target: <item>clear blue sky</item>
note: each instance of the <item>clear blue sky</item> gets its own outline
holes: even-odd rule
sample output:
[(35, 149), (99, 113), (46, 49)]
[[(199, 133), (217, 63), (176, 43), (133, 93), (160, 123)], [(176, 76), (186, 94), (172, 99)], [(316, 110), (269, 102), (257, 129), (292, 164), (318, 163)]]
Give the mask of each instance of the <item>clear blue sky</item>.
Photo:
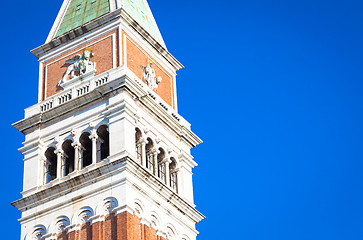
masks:
[[(193, 129), (205, 142), (192, 151), (198, 164), (194, 174), (195, 201), (199, 210), (208, 218), (196, 226), (201, 233), (197, 240), (231, 239), (252, 240), (363, 240), (363, 98), (363, 1), (307, 0), (302, 1), (268, 0), (197, 1), (193, 0), (176, 1), (148, 0), (170, 52), (186, 66), (178, 75), (179, 112), (192, 123)], [(23, 136), (10, 125), (23, 117), (23, 109), (36, 103), (38, 70), (37, 59), (29, 53), (30, 49), (40, 46), (45, 40), (61, 4), (61, 0), (40, 0), (30, 1), (21, 0), (17, 1), (3, 1), (0, 18), (2, 25), (0, 66), (2, 70), (1, 117), (2, 134), (1, 145), (3, 155), (1, 180), (3, 184), (0, 205), (4, 230), (1, 239), (20, 239), (20, 225), (16, 220), (21, 215), (8, 203), (19, 198), (22, 184), (22, 156), (16, 149), (22, 146)]]

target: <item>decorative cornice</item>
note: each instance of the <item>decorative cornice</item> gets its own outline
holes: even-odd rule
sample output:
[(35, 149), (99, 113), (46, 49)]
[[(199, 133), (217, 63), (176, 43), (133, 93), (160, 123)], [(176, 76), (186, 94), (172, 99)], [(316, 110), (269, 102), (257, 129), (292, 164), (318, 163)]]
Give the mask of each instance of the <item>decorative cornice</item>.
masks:
[[(23, 212), (47, 202), (60, 197), (70, 192), (74, 191), (92, 183), (92, 182), (107, 178), (120, 172), (125, 171), (135, 176), (142, 181), (146, 181), (146, 184), (152, 189), (160, 193), (162, 197), (184, 215), (188, 216), (192, 221), (198, 222), (205, 218), (202, 214), (197, 211), (194, 207), (164, 184), (156, 177), (150, 173), (129, 157), (123, 157), (123, 158), (107, 163), (97, 168), (81, 174), (72, 178), (59, 183), (53, 186), (50, 186), (40, 191), (23, 198), (12, 203), (11, 204)], [(104, 207), (108, 210), (112, 207), (112, 212), (119, 213), (125, 211), (130, 211), (128, 206), (117, 207), (117, 202), (112, 197), (104, 200)], [(79, 216), (79, 224), (81, 224), (83, 220), (88, 220), (82, 217), (91, 217), (95, 215), (92, 211), (87, 216), (81, 213), (86, 209), (81, 209)], [(128, 182), (132, 180), (128, 178), (121, 180)], [(19, 221), (24, 221), (32, 217), (30, 216)], [(119, 184), (119, 182), (115, 182), (112, 184)]]
[(81, 174), (70, 179), (66, 180), (54, 185), (50, 185), (49, 187), (45, 186), (45, 189), (39, 191), (35, 193), (11, 203), (15, 207), (20, 211), (24, 212), (29, 209), (37, 206), (45, 202), (47, 202), (59, 197), (67, 193), (78, 189), (95, 181), (95, 179), (101, 180), (107, 178), (109, 175), (117, 173), (123, 170), (122, 168), (125, 164), (125, 162), (128, 157), (125, 157), (120, 159), (106, 164), (90, 171), (82, 173)]

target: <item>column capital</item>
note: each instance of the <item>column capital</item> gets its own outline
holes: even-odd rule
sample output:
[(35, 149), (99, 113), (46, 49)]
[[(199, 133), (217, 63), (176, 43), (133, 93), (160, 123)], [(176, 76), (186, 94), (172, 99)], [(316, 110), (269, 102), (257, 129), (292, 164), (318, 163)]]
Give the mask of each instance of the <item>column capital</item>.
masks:
[(54, 141), (56, 144), (60, 143), (60, 138), (61, 137), (57, 136), (55, 138), (54, 136)]
[(92, 129), (95, 128), (96, 124), (94, 122), (90, 122), (92, 123), (89, 123), (89, 127)]
[(160, 152), (157, 148), (153, 148), (150, 152), (154, 155), (156, 155), (160, 153)]
[(164, 158), (161, 162), (162, 163), (169, 164), (173, 161), (170, 160), (170, 157), (168, 157)]
[(63, 149), (57, 149), (53, 152), (58, 155), (63, 155), (64, 153)]
[(89, 136), (90, 139), (94, 141), (98, 140), (99, 136), (98, 138), (97, 134), (93, 134)]
[(80, 150), (82, 147), (82, 145), (80, 143), (76, 142), (75, 142), (70, 145), (76, 149)]
[(176, 168), (171, 171), (169, 172), (172, 173), (178, 173), (180, 170), (180, 168)]
[(74, 138), (75, 137), (78, 135), (78, 131), (74, 129), (71, 130), (71, 134)]
[(137, 142), (140, 144), (145, 144), (145, 146), (148, 142), (148, 140), (144, 137), (142, 138)]

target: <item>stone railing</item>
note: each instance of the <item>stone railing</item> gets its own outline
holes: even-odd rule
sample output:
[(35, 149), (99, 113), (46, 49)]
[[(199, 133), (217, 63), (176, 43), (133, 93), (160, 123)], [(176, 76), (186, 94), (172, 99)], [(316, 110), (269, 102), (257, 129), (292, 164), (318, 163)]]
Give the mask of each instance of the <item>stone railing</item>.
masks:
[(63, 104), (71, 100), (81, 96), (88, 93), (94, 89), (103, 85), (107, 83), (109, 79), (109, 76), (110, 72), (107, 72), (107, 73), (96, 76), (89, 80), (75, 86), (70, 89), (65, 90), (47, 99), (41, 103), (40, 104), (40, 112), (44, 112)]

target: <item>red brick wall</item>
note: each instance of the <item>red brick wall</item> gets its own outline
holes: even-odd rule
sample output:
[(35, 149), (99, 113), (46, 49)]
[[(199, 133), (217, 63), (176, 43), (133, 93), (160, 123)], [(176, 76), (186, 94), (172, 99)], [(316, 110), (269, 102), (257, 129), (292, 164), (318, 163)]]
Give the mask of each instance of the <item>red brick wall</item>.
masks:
[(123, 44), (126, 44), (127, 60), (127, 67), (134, 73), (135, 73), (138, 78), (143, 79), (143, 67), (147, 67), (148, 61), (153, 61), (153, 68), (155, 69), (156, 77), (162, 77), (162, 80), (158, 87), (155, 91), (163, 100), (175, 109), (174, 91), (173, 80), (171, 75), (167, 73), (167, 71), (154, 59), (150, 56), (138, 45), (129, 37), (124, 33), (127, 39)]
[(113, 214), (106, 216), (105, 221), (95, 223), (91, 225), (87, 223), (81, 226), (80, 230), (74, 231), (68, 233), (64, 232), (58, 235), (58, 240), (167, 240), (163, 238), (156, 235), (156, 230), (140, 223), (140, 219), (138, 217), (127, 212), (125, 212), (116, 216)]
[(112, 32), (90, 42), (83, 45), (76, 49), (66, 53), (61, 56), (44, 63), (44, 68), (43, 91), (42, 100), (55, 94), (63, 90), (63, 89), (56, 85), (61, 80), (69, 65), (64, 62), (69, 59), (78, 54), (82, 54), (84, 48), (88, 47), (92, 48), (95, 55), (91, 60), (92, 62), (96, 62), (97, 75), (107, 71), (113, 68), (113, 43), (111, 35), (115, 34), (116, 42), (115, 50), (116, 60), (116, 66), (119, 66), (118, 51), (118, 31), (116, 30)]

